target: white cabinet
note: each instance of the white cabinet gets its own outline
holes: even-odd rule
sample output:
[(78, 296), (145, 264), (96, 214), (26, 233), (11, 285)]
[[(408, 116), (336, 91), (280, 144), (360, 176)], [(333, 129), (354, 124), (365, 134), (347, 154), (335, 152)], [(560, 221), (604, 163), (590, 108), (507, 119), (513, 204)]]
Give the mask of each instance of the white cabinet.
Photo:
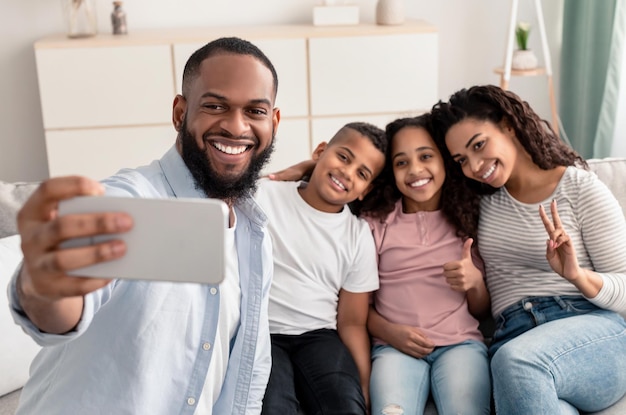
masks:
[(48, 37), (35, 43), (35, 50), (50, 176), (80, 173), (100, 180), (123, 167), (135, 167), (160, 157), (174, 142), (176, 134), (171, 124), (172, 99), (181, 90), (182, 72), (187, 58), (206, 42), (221, 36), (237, 36), (252, 41), (264, 51), (276, 67), (279, 79), (277, 102), (282, 117), (276, 136), (275, 152), (265, 172), (278, 170), (308, 157), (318, 142), (328, 140), (345, 122), (368, 121), (383, 127), (388, 122), (398, 117), (418, 114), (429, 109), (438, 98), (438, 37), (435, 27), (425, 22), (417, 21), (398, 26), (359, 25), (340, 27), (315, 27), (308, 25), (198, 29), (172, 29), (137, 32), (126, 36), (99, 35), (89, 39), (69, 39), (62, 35)]
[(170, 49), (168, 45), (147, 46), (93, 47), (62, 49), (36, 49), (36, 59), (43, 118), (46, 130), (51, 129), (155, 124), (167, 122), (171, 117), (171, 103), (174, 92)]
[(311, 112), (313, 116), (321, 116), (352, 113), (359, 114), (383, 113), (422, 110), (434, 104), (433, 98), (437, 96), (437, 39), (435, 33), (429, 34), (401, 34), (393, 35), (316, 38), (310, 40)]
[(50, 176), (81, 174), (97, 179), (105, 178), (115, 173), (122, 168), (139, 166), (149, 164), (152, 160), (160, 158), (174, 143), (176, 133), (172, 125), (125, 127), (84, 129), (67, 129), (51, 130), (46, 132), (46, 144)]

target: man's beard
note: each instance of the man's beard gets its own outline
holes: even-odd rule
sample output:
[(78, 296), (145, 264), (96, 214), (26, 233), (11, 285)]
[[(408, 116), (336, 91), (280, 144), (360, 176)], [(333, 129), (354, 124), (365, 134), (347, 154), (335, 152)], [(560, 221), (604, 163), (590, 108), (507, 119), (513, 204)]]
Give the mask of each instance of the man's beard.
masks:
[[(253, 156), (247, 169), (238, 176), (234, 177), (222, 175), (218, 172), (207, 157), (205, 149), (200, 148), (192, 134), (188, 131), (186, 121), (184, 119), (179, 136), (182, 147), (182, 158), (194, 178), (196, 188), (203, 191), (207, 197), (221, 199), (232, 205), (239, 200), (250, 197), (255, 193), (260, 172), (269, 160), (274, 148), (274, 132), (272, 132), (272, 140), (269, 146), (257, 155)], [(232, 138), (232, 136), (222, 135), (227, 138)], [(205, 142), (205, 146), (211, 145)]]

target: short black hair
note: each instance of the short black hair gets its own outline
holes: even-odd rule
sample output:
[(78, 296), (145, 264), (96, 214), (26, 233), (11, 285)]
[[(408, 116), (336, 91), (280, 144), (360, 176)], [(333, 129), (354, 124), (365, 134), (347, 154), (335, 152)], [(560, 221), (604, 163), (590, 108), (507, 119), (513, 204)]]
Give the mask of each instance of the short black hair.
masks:
[(226, 54), (249, 55), (257, 59), (265, 66), (269, 69), (272, 74), (274, 86), (274, 97), (276, 96), (278, 85), (278, 78), (277, 73), (273, 65), (267, 56), (256, 46), (250, 42), (236, 37), (222, 37), (208, 43), (193, 53), (186, 62), (183, 73), (182, 86), (182, 90), (183, 96), (188, 96), (191, 81), (198, 75), (201, 63), (208, 58), (221, 54)]
[(384, 154), (385, 154), (387, 147), (387, 140), (385, 136), (385, 131), (378, 127), (372, 124), (364, 122), (350, 122), (352, 123), (345, 124), (331, 139), (327, 145), (331, 145), (336, 138), (340, 136), (345, 129), (351, 129), (356, 131), (371, 141), (374, 146)]

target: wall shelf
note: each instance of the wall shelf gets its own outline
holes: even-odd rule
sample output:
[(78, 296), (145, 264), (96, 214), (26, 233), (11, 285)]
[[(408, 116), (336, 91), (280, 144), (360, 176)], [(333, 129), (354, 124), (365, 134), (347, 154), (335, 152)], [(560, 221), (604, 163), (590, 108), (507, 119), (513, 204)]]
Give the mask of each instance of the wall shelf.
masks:
[(559, 120), (554, 91), (551, 60), (548, 46), (542, 9), (541, 0), (534, 0), (534, 4), (540, 33), (545, 67), (540, 67), (528, 70), (518, 70), (512, 69), (513, 46), (515, 38), (515, 30), (517, 19), (517, 13), (519, 4), (519, 0), (512, 0), (506, 52), (503, 66), (494, 69), (495, 73), (500, 75), (500, 87), (505, 90), (509, 88), (511, 76), (536, 76), (547, 75), (548, 92), (551, 108), (553, 129), (558, 137), (559, 135)]

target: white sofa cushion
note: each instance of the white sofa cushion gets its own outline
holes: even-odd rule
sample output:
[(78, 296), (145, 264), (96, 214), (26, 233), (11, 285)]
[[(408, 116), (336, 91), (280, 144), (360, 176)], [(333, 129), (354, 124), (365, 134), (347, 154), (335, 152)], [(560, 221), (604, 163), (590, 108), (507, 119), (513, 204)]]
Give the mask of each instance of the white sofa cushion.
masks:
[(22, 387), (27, 378), (30, 364), (40, 347), (15, 324), (9, 312), (8, 300), (6, 293), (8, 284), (22, 259), (19, 234), (0, 239), (0, 285), (3, 291), (0, 297), (0, 331), (3, 339), (0, 344), (0, 396)]
[(8, 183), (0, 181), (0, 238), (13, 235), (17, 233), (16, 224), (16, 216), (19, 209), (28, 197), (37, 187), (39, 183), (31, 182)]
[(626, 217), (626, 158), (606, 158), (602, 159), (592, 159), (587, 161), (591, 170), (595, 172), (599, 179), (607, 185), (619, 202)]

